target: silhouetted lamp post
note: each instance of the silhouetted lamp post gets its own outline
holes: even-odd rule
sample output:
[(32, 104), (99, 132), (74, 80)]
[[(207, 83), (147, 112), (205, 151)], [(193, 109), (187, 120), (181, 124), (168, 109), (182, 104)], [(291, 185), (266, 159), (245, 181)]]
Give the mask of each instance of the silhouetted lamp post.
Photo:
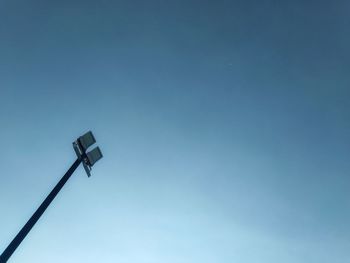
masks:
[(96, 141), (91, 131), (90, 131), (85, 134), (73, 142), (73, 147), (77, 155), (77, 159), (75, 161), (65, 174), (49, 194), (32, 216), (27, 222), (0, 256), (0, 263), (4, 263), (8, 261), (8, 260), (38, 220), (68, 180), (79, 165), (82, 162), (85, 170), (89, 178), (90, 177), (91, 167), (99, 160), (103, 157), (100, 148), (96, 147), (87, 153), (87, 149), (96, 142)]

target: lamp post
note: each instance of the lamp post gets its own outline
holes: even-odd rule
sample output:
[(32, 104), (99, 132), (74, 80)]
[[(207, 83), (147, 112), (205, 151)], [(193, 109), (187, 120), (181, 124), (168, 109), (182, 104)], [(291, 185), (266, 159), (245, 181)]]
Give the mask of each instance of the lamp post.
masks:
[(91, 131), (90, 131), (85, 134), (73, 142), (73, 147), (77, 155), (77, 159), (75, 161), (65, 174), (45, 199), (42, 203), (23, 227), (3, 252), (0, 257), (0, 263), (4, 263), (8, 261), (8, 260), (30, 231), (35, 224), (39, 219), (65, 184), (74, 172), (78, 166), (82, 163), (87, 174), (89, 178), (91, 176), (91, 168), (97, 161), (103, 157), (103, 156), (99, 147), (95, 147), (94, 149), (89, 152), (86, 151), (89, 147), (95, 143), (96, 141)]

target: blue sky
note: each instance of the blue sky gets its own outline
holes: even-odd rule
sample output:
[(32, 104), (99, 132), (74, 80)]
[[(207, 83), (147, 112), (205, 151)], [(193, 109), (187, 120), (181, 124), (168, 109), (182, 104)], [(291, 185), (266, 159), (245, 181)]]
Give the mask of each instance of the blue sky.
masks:
[(350, 136), (349, 113), (350, 78), (348, 72), (350, 58), (349, 15), (350, 4), (346, 1), (325, 2), (313, 1), (83, 1), (41, 1), (1, 0), (0, 6), (0, 133), (2, 140), (0, 184), (0, 250), (4, 249), (75, 159), (71, 143), (77, 136), (92, 129), (105, 156), (94, 168), (92, 177), (88, 179), (80, 167), (12, 257), (10, 262), (68, 262), (173, 263), (214, 262), (231, 263), (292, 262), (309, 263), (350, 262), (350, 229), (349, 156)]

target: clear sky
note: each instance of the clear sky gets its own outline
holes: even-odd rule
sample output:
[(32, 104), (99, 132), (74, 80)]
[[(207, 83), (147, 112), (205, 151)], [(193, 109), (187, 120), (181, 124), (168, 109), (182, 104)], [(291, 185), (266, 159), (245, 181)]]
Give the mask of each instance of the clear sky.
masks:
[(92, 178), (87, 178), (81, 166), (12, 257), (11, 262), (28, 263), (46, 262), (55, 263), (69, 262), (168, 263), (343, 263), (350, 262), (350, 124), (349, 120), (350, 110), (350, 2), (345, 0), (331, 1), (222, 1), (191, 0), (159, 1), (110, 0), (90, 1), (67, 0), (53, 1), (0, 0), (0, 125), (1, 144), (0, 161), (0, 251), (4, 249), (76, 158), (71, 143), (78, 136), (92, 129), (105, 156), (94, 168)]

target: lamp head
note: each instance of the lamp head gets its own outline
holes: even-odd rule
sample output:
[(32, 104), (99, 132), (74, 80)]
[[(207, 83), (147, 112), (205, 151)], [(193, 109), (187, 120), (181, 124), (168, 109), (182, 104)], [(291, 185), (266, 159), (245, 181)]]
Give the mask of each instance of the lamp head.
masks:
[(90, 131), (81, 136), (78, 138), (78, 142), (79, 142), (81, 147), (84, 152), (92, 145), (97, 142), (96, 141), (95, 138), (91, 131)]
[(87, 155), (87, 158), (89, 162), (90, 167), (91, 167), (99, 160), (103, 157), (102, 153), (99, 147), (96, 147), (85, 155)]

